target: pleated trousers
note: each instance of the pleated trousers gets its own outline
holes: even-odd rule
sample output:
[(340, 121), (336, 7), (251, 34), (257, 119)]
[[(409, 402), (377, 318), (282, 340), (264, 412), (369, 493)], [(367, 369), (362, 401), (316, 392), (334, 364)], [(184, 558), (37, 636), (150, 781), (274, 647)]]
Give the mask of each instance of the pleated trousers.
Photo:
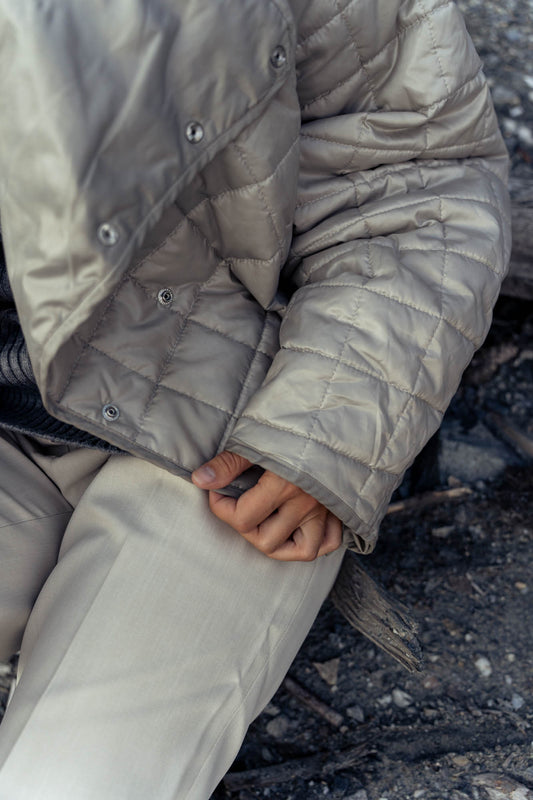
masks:
[(249, 725), (277, 689), (335, 580), (343, 555), (341, 550), (310, 563), (281, 563), (267, 558), (209, 512), (206, 494), (184, 480), (140, 459), (72, 446), (57, 445), (2, 430), (0, 444), (0, 661), (20, 649), (18, 683), (0, 727), (0, 800), (207, 800), (235, 757)]

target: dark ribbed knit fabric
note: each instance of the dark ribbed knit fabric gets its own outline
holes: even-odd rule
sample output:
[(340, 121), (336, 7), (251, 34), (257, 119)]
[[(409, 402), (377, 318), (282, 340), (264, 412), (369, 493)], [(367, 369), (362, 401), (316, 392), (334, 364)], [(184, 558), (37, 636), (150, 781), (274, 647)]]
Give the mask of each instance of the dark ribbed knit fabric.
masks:
[(19, 322), (7, 273), (2, 243), (0, 237), (0, 426), (30, 435), (38, 435), (54, 442), (77, 444), (112, 452), (121, 452), (110, 444), (74, 427), (58, 420), (47, 413), (42, 403), (36, 384), (24, 337)]

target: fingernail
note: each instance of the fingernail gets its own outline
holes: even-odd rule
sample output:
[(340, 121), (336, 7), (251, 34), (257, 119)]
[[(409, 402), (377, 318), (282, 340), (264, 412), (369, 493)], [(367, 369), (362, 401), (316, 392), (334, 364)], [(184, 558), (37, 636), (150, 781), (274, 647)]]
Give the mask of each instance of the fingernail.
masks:
[(209, 466), (202, 466), (193, 472), (192, 475), (196, 482), (202, 484), (208, 484), (212, 482), (216, 478), (216, 474), (214, 470)]

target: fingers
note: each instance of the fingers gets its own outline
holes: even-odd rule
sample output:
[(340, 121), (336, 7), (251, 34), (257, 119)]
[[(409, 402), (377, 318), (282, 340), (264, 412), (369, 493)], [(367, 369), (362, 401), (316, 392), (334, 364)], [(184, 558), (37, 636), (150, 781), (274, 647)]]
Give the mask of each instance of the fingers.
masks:
[[(273, 559), (310, 561), (337, 549), (342, 541), (340, 521), (321, 504), (303, 491), (270, 473), (265, 473), (262, 487), (258, 484), (238, 499), (223, 496), (214, 492), (210, 492), (210, 508), (217, 517), (231, 526), (256, 548)], [(276, 481), (285, 485), (285, 497), (280, 501), (280, 493), (275, 493)]]
[(214, 458), (204, 464), (192, 473), (192, 482), (201, 489), (217, 490), (226, 486), (251, 466), (251, 462), (245, 458), (229, 451), (223, 451)]
[(337, 550), (342, 545), (342, 524), (339, 519), (327, 511), (325, 523), (319, 526), (315, 520), (300, 525), (289, 538), (269, 555), (272, 559), (284, 561), (312, 561)]
[(210, 498), (210, 508), (221, 519), (229, 524), (241, 534), (252, 532), (290, 499), (299, 496), (310, 498), (311, 504), (302, 509), (299, 518), (294, 520), (295, 524), (288, 534), (296, 527), (315, 501), (296, 487), (273, 473), (267, 471), (262, 475), (257, 484), (236, 499), (225, 497), (219, 494), (211, 493)]
[(311, 561), (336, 550), (342, 544), (342, 526), (339, 520), (314, 498), (293, 484), (266, 470), (255, 486), (245, 492), (237, 499), (219, 494), (216, 490), (222, 489), (252, 465), (247, 459), (229, 451), (224, 451), (193, 472), (191, 481), (200, 488), (209, 490), (209, 502), (212, 512), (221, 520), (229, 525), (260, 551), (273, 559), (287, 561)]

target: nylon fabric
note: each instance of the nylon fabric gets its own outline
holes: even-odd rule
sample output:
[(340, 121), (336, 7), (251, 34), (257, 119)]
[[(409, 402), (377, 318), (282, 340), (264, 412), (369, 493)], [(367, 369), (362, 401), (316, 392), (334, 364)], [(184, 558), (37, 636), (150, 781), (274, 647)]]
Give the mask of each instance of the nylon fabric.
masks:
[[(346, 543), (363, 553), (372, 549), (389, 497), (418, 451), (437, 428), (464, 369), (485, 336), (510, 253), (507, 158), (479, 61), (455, 4), (441, 0), (225, 0), (123, 0), (110, 4), (0, 2), (0, 159), (2, 222), (10, 278), (36, 377), (47, 409), (56, 417), (184, 477), (225, 446), (311, 492), (345, 523)], [(118, 242), (105, 246), (96, 235), (103, 221), (113, 226)], [(202, 125), (203, 139), (192, 144), (185, 134), (190, 120)], [(102, 408), (112, 402), (121, 412), (112, 423), (102, 416)], [(173, 301), (164, 307), (158, 300), (160, 289), (171, 289)], [(245, 475), (229, 490), (238, 493), (251, 484)], [(270, 58), (282, 46), (283, 59)]]

